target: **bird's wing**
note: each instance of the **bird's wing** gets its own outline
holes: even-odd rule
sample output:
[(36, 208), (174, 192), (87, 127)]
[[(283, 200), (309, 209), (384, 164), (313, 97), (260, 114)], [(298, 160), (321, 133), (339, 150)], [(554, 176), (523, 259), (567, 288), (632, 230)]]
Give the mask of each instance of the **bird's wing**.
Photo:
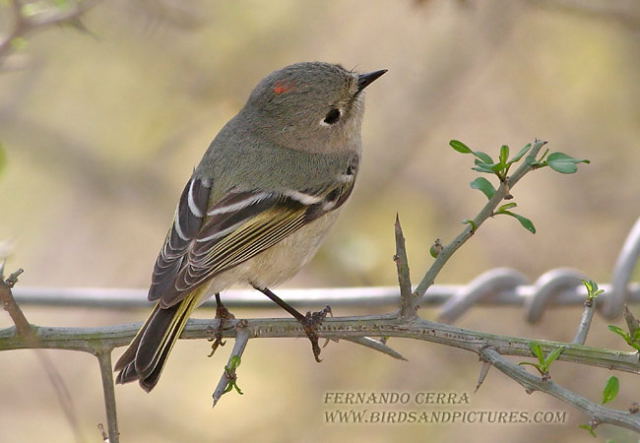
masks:
[(149, 300), (160, 300), (161, 307), (169, 307), (180, 301), (191, 291), (212, 277), (239, 264), (248, 260), (277, 243), (306, 224), (341, 206), (349, 196), (353, 188), (355, 174), (339, 176), (335, 183), (316, 189), (282, 191), (280, 192), (259, 190), (231, 192), (211, 207), (207, 207), (211, 185), (209, 181), (193, 177), (187, 184), (179, 201), (173, 225), (155, 264), (149, 296)]

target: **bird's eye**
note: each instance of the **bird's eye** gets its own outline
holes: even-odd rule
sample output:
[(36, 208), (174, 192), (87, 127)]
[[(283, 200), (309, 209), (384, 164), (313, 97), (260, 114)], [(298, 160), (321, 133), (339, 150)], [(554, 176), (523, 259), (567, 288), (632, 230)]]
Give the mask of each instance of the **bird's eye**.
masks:
[(340, 117), (341, 117), (341, 113), (340, 109), (334, 108), (327, 113), (327, 114), (321, 124), (328, 125), (332, 125), (339, 121)]

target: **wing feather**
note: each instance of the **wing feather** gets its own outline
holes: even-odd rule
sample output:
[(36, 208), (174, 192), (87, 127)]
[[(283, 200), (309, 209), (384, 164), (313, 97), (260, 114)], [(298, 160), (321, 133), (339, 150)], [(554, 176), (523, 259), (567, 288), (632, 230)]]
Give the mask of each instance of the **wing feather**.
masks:
[(160, 300), (161, 308), (170, 307), (183, 300), (185, 296), (212, 277), (252, 258), (281, 241), (303, 226), (342, 205), (352, 191), (354, 180), (337, 180), (332, 184), (313, 190), (290, 190), (283, 192), (260, 190), (230, 192), (213, 206), (207, 209), (207, 204), (211, 187), (210, 182), (194, 178), (188, 182), (178, 204), (174, 223), (156, 262), (149, 296), (150, 300)]

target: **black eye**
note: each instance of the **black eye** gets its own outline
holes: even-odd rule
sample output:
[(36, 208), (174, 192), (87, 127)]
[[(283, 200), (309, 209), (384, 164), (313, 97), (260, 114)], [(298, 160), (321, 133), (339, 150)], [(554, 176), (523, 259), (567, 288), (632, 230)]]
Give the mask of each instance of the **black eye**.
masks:
[(331, 125), (335, 123), (340, 119), (341, 113), (339, 109), (335, 108), (332, 108), (327, 114), (323, 122), (329, 125)]

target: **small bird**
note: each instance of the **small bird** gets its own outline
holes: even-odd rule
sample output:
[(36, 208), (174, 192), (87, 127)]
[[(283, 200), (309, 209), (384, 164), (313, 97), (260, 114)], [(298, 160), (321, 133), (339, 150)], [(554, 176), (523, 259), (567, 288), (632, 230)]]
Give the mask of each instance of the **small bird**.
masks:
[(211, 295), (215, 295), (220, 313), (221, 305), (219, 293), (234, 284), (247, 284), (262, 292), (296, 318), (304, 327), (317, 361), (320, 353), (316, 328), (330, 309), (304, 316), (268, 289), (287, 280), (312, 258), (351, 192), (356, 179), (361, 152), (361, 125), (364, 108), (364, 89), (387, 71), (380, 70), (360, 75), (339, 65), (320, 62), (306, 62), (291, 65), (270, 74), (260, 81), (239, 113), (228, 122), (214, 139), (181, 194), (172, 224), (154, 267), (148, 299), (157, 303), (150, 316), (116, 364), (117, 383), (137, 381), (148, 393), (157, 383), (167, 357), (183, 330), (192, 311)]

